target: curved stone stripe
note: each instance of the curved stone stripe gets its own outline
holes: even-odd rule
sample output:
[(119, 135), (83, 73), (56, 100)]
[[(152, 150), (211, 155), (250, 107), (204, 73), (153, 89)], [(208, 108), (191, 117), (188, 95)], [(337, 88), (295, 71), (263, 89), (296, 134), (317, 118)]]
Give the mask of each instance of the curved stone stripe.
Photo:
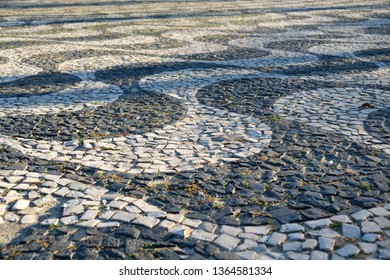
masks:
[(272, 133), (268, 126), (253, 118), (199, 105), (195, 96), (198, 89), (211, 83), (223, 80), (236, 79), (247, 77), (253, 77), (258, 75), (257, 71), (216, 69), (207, 71), (190, 70), (164, 73), (142, 79), (140, 83), (141, 88), (151, 91), (160, 92), (184, 101), (188, 108), (187, 117), (183, 120), (167, 126), (153, 133), (109, 139), (83, 141), (88, 144), (75, 150), (79, 143), (75, 141), (60, 143), (44, 141), (35, 141), (31, 139), (15, 140), (5, 136), (1, 137), (1, 142), (30, 155), (53, 160), (77, 162), (84, 165), (103, 169), (135, 173), (146, 172), (167, 172), (197, 169), (208, 163), (221, 163), (225, 161), (236, 161), (261, 151), (261, 149), (269, 143)]
[(15, 96), (10, 98), (6, 97), (0, 97), (0, 116), (33, 115), (41, 115), (53, 113), (58, 113), (64, 110), (71, 112), (79, 111), (87, 107), (95, 107), (100, 106), (118, 99), (118, 98), (123, 92), (118, 86), (105, 84), (101, 82), (80, 82), (70, 88), (60, 91), (43, 95), (20, 96), (22, 97)]
[(9, 61), (3, 64), (1, 64), (0, 71), (0, 83), (14, 81), (31, 75), (35, 75), (38, 74), (43, 71), (41, 68), (35, 67), (30, 65), (15, 63)]
[(370, 90), (358, 88), (335, 88), (333, 89), (321, 89), (304, 92), (297, 92), (281, 98), (274, 104), (274, 111), (281, 117), (291, 120), (295, 120), (310, 126), (319, 127), (327, 131), (343, 135), (354, 141), (365, 143), (390, 154), (390, 147), (389, 143), (385, 143), (369, 135), (364, 129), (363, 123), (371, 112), (387, 107), (390, 101), (390, 91), (385, 91), (377, 89)]

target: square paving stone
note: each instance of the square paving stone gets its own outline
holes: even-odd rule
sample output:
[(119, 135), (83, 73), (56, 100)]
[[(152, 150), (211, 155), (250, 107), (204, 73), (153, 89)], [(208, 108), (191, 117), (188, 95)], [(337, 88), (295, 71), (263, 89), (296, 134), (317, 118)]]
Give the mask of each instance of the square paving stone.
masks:
[(177, 223), (181, 223), (184, 219), (184, 215), (182, 214), (167, 214), (166, 218), (169, 220), (173, 221)]
[(321, 220), (317, 220), (305, 222), (305, 225), (312, 229), (318, 229), (322, 228), (329, 227), (332, 223), (330, 219), (319, 219)]
[(377, 208), (373, 208), (369, 209), (370, 212), (377, 216), (390, 216), (390, 211), (389, 211), (382, 207), (375, 207)]
[(316, 248), (318, 243), (316, 239), (306, 239), (302, 244), (302, 248), (303, 250), (307, 249), (312, 250)]
[(218, 226), (215, 224), (208, 222), (202, 222), (202, 224), (197, 228), (200, 230), (207, 231), (205, 232), (215, 233), (216, 229), (217, 231)]
[(266, 243), (268, 244), (266, 245), (276, 246), (280, 245), (287, 239), (287, 235), (277, 232), (273, 232), (270, 236)]
[(244, 226), (245, 233), (251, 233), (259, 235), (265, 235), (269, 233), (271, 229), (269, 226), (246, 226), (245, 228)]
[(140, 214), (142, 212), (138, 207), (134, 206), (128, 206), (124, 208), (130, 213), (136, 214)]
[(100, 222), (100, 220), (94, 219), (92, 220), (91, 220), (80, 222), (76, 224), (77, 226), (87, 228), (91, 228), (97, 226)]
[(73, 215), (74, 216), (68, 216), (60, 219), (61, 223), (63, 223), (65, 225), (71, 225), (76, 224), (79, 220), (77, 216)]
[(20, 221), (21, 224), (33, 224), (37, 222), (38, 218), (36, 215), (26, 215), (22, 217)]
[(249, 249), (252, 249), (258, 246), (258, 243), (253, 240), (249, 239), (245, 239), (244, 242), (237, 247), (236, 247), (235, 251), (245, 251)]
[(360, 249), (361, 249), (364, 254), (373, 254), (377, 252), (378, 250), (378, 246), (376, 244), (363, 242), (359, 242), (358, 245)]
[(176, 225), (176, 223), (168, 220), (164, 220), (159, 223), (161, 224), (157, 224), (159, 225), (157, 226), (165, 229), (169, 231), (171, 229)]
[(260, 256), (257, 253), (257, 252), (250, 250), (247, 251), (239, 252), (236, 254), (242, 258), (242, 259), (247, 260), (254, 260), (258, 258)]
[(132, 214), (127, 212), (121, 211), (119, 211), (111, 217), (110, 220), (115, 220), (125, 222), (129, 222), (135, 219), (140, 216), (137, 214)]
[(370, 217), (374, 215), (370, 212), (366, 210), (360, 210), (362, 211), (357, 212), (353, 214), (352, 213), (352, 218), (356, 221), (362, 221), (366, 220)]
[(56, 225), (58, 224), (60, 220), (56, 218), (50, 218), (43, 220), (41, 223), (41, 225), (48, 226), (52, 225)]
[(282, 247), (283, 252), (292, 251), (300, 251), (302, 246), (302, 243), (300, 242), (285, 242)]
[(305, 228), (298, 224), (294, 223), (292, 224), (283, 224), (280, 229), (279, 231), (282, 233), (302, 232), (306, 231), (305, 230)]
[(389, 218), (381, 217), (376, 217), (372, 220), (376, 223), (377, 223), (380, 228), (385, 229), (390, 228), (390, 220)]
[(30, 201), (29, 200), (21, 199), (17, 201), (12, 208), (14, 210), (22, 210), (26, 209), (30, 204)]
[(200, 230), (194, 230), (191, 234), (191, 236), (190, 237), (195, 239), (204, 241), (211, 242), (218, 237), (217, 236), (217, 235), (204, 231)]
[(112, 201), (106, 206), (108, 207), (121, 210), (121, 209), (125, 208), (128, 204), (126, 201), (122, 201), (118, 200), (116, 201)]
[(235, 227), (224, 225), (221, 228), (221, 232), (227, 234), (231, 235), (232, 236), (236, 236), (242, 232), (244, 232), (242, 231), (244, 230), (239, 227)]
[(232, 250), (237, 247), (241, 240), (237, 238), (226, 234), (221, 234), (215, 241), (214, 239), (214, 243), (225, 249), (230, 250), (228, 251)]
[(342, 227), (343, 236), (345, 237), (359, 239), (361, 238), (361, 232), (359, 227), (354, 225), (347, 224), (343, 224)]
[(118, 212), (119, 211), (113, 211), (109, 210), (104, 212), (99, 216), (99, 219), (107, 220), (111, 218), (112, 216)]
[(142, 216), (137, 218), (131, 223), (142, 225), (146, 227), (151, 228), (155, 227), (160, 221), (160, 220), (153, 217), (146, 216)]
[(174, 227), (169, 231), (172, 233), (180, 236), (184, 238), (188, 238), (193, 230), (187, 226), (183, 225), (178, 225)]
[(119, 227), (120, 225), (120, 223), (118, 222), (100, 222), (97, 226), (97, 228), (110, 228)]
[(360, 249), (354, 245), (350, 244), (349, 244), (335, 251), (335, 253), (342, 257), (347, 257), (355, 255), (359, 253), (360, 251)]
[(95, 218), (99, 212), (99, 210), (88, 210), (81, 216), (80, 220), (82, 221), (83, 220), (91, 220), (95, 219)]
[(64, 208), (63, 212), (63, 216), (65, 216), (76, 215), (84, 212), (84, 206), (80, 204), (77, 205), (69, 206), (65, 208)]
[(310, 258), (311, 257), (307, 254), (298, 253), (291, 251), (286, 252), (285, 254), (287, 258), (287, 259), (294, 260), (309, 260)]
[(198, 228), (202, 222), (201, 220), (189, 219), (184, 219), (182, 223), (184, 225), (194, 228)]
[(327, 260), (329, 259), (329, 255), (327, 253), (320, 251), (312, 251), (310, 254), (310, 259), (313, 260)]
[(382, 231), (382, 229), (374, 222), (363, 222), (362, 225), (362, 232), (365, 233), (381, 233)]
[(336, 241), (334, 239), (326, 237), (322, 237), (322, 236), (318, 238), (318, 240), (319, 248), (324, 251), (331, 252), (333, 251)]

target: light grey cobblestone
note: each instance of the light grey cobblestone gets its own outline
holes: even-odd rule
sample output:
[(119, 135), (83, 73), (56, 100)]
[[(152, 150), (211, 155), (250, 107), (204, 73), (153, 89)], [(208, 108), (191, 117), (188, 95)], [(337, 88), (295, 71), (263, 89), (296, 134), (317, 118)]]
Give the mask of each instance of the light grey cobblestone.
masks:
[[(349, 17), (336, 9), (320, 15), (316, 9), (300, 9), (305, 1), (297, 4), (299, 12), (278, 12), (289, 4), (283, 3), (272, 14), (255, 12), (276, 4), (261, 4), (250, 1), (239, 5), (254, 12), (250, 14), (232, 13), (228, 19), (221, 15), (195, 21), (184, 16), (175, 22), (169, 17), (157, 21), (149, 16), (148, 9), (136, 12), (140, 19), (107, 22), (102, 12), (102, 28), (82, 16), (85, 7), (80, 7), (80, 20), (57, 24), (58, 18), (44, 21), (17, 19), (21, 12), (14, 8), (15, 16), (0, 21), (1, 44), (0, 57), (0, 150), (2, 158), (0, 172), (0, 225), (11, 223), (19, 227), (31, 225), (34, 233), (41, 228), (54, 235), (78, 230), (94, 237), (91, 252), (103, 244), (97, 231), (108, 232), (118, 229), (121, 235), (135, 235), (134, 239), (171, 238), (176, 242), (169, 251), (173, 257), (199, 254), (200, 247), (209, 252), (203, 257), (216, 258), (237, 256), (243, 259), (349, 259), (357, 257), (389, 259), (390, 207), (385, 193), (390, 180), (385, 172), (390, 146), (384, 134), (389, 102), (388, 19), (377, 13), (377, 8), (357, 10)], [(231, 101), (229, 96), (235, 94), (227, 85), (214, 104), (201, 95), (217, 86), (239, 82), (278, 81), (257, 89), (271, 102), (259, 110)], [(39, 133), (39, 125), (47, 119), (67, 120), (70, 113), (92, 119), (94, 137), (79, 136), (78, 132), (91, 129), (75, 120), (76, 132), (65, 132), (67, 125), (51, 133)], [(144, 119), (155, 114), (145, 100), (154, 96), (170, 100), (178, 112), (182, 104), (182, 115), (175, 119), (160, 117), (148, 121), (157, 125), (144, 128)], [(109, 118), (111, 113), (94, 116), (95, 112), (120, 104), (130, 97), (143, 99), (142, 115), (128, 117), (120, 105), (116, 109), (121, 117)], [(290, 122), (309, 129), (315, 143), (309, 143), (303, 130), (293, 136), (295, 144), (287, 149), (290, 140), (280, 133), (280, 127), (289, 126)], [(134, 117), (135, 129), (121, 133), (99, 132), (101, 120), (107, 128), (121, 130), (128, 126), (114, 124)], [(309, 90), (292, 88), (285, 95), (274, 85), (296, 80)], [(23, 82), (46, 76), (60, 76), (61, 82), (45, 78), (46, 83), (24, 89)], [(321, 146), (321, 137), (335, 146), (318, 159), (313, 145)], [(384, 119), (378, 131), (367, 121), (377, 112)], [(227, 3), (203, 3), (219, 9), (236, 11), (237, 6)], [(327, 66), (324, 56), (340, 58), (340, 65)], [(205, 8), (193, 3), (186, 3), (196, 14)], [(132, 246), (123, 241), (114, 243), (131, 251)], [(348, 177), (349, 188), (339, 179), (343, 176)], [(54, 256), (69, 258), (73, 256), (55, 252)], [(382, 0), (373, 0), (372, 6), (383, 4)], [(181, 175), (186, 186), (176, 183)], [(153, 256), (168, 254), (157, 250)], [(162, 104), (170, 115), (170, 105)], [(212, 177), (220, 171), (224, 178)], [(35, 124), (37, 131), (25, 128)], [(353, 206), (363, 210), (352, 213)], [(283, 192), (283, 201), (275, 197)], [(17, 128), (18, 118), (24, 129)], [(136, 256), (131, 252), (120, 256)], [(288, 127), (282, 134), (291, 134)], [(7, 123), (11, 118), (17, 125)], [(317, 0), (310, 4), (317, 8)], [(354, 143), (347, 147), (342, 142)]]

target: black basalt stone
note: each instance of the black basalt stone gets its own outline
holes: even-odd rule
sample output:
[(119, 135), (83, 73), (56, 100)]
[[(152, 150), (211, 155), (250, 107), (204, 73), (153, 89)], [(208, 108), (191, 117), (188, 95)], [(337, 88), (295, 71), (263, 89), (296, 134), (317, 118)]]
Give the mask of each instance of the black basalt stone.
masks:
[(276, 208), (276, 209), (269, 211), (269, 213), (272, 217), (276, 219), (280, 222), (286, 224), (284, 223), (298, 222), (302, 220), (302, 217), (298, 211), (292, 209), (286, 208)]
[(98, 260), (99, 258), (98, 251), (94, 249), (82, 247), (78, 249), (77, 249), (75, 253), (74, 254), (73, 259), (78, 260)]

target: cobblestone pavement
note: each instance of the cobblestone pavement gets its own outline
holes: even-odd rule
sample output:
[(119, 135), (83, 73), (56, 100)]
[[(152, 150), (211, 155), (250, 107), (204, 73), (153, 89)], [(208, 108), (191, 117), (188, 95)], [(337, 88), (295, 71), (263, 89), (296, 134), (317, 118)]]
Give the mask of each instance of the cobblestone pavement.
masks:
[(310, 1), (104, 1), (31, 0), (27, 1), (1, 1), (0, 6), (0, 259), (390, 259), (390, 5), (386, 0)]

